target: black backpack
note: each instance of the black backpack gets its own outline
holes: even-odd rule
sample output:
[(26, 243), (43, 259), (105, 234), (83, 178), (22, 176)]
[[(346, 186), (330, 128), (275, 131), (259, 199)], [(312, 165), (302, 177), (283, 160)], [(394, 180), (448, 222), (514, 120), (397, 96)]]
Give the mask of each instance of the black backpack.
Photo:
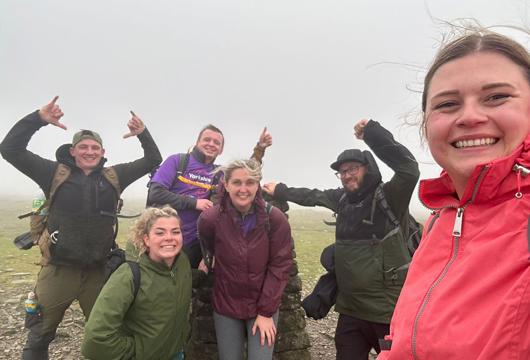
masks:
[(105, 266), (105, 270), (104, 281), (106, 283), (112, 274), (117, 269), (126, 261), (129, 266), (133, 275), (134, 293), (133, 302), (137, 295), (140, 287), (141, 277), (140, 268), (138, 262), (126, 260), (125, 252), (123, 249), (117, 248), (112, 251)]
[[(399, 220), (394, 214), (385, 197), (383, 189), (383, 183), (382, 183), (375, 189), (371, 207), (371, 213), (370, 220), (373, 221), (376, 208), (379, 207), (391, 222), (396, 227), (401, 225)], [(411, 257), (420, 244), (424, 226), (417, 222), (415, 218), (410, 214), (409, 214), (407, 226), (408, 226), (408, 236), (406, 240), (406, 244)], [(333, 226), (336, 225), (336, 222), (323, 220), (325, 224)], [(346, 192), (339, 198), (339, 203), (345, 201), (346, 197)], [(335, 219), (337, 215), (336, 213), (332, 215)]]
[[(423, 230), (423, 226), (419, 223), (416, 220), (413, 216), (409, 214), (408, 221), (408, 237), (406, 240), (406, 244), (410, 254), (412, 256), (419, 245), (421, 240)], [(400, 226), (400, 223), (392, 211), (385, 197), (383, 189), (383, 184), (381, 183), (376, 189), (374, 195), (372, 206), (372, 217), (375, 210), (376, 203), (383, 211), (386, 215), (395, 226)]]

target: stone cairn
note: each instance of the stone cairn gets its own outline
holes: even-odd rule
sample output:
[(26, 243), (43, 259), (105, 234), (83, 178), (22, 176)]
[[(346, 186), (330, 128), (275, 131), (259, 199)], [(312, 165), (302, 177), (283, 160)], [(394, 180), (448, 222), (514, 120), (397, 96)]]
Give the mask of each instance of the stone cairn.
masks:
[[(304, 311), (301, 307), (301, 297), (302, 283), (298, 273), (295, 250), (293, 250), (293, 264), (288, 282), (281, 300), (273, 360), (310, 360), (311, 356), (309, 351), (310, 341), (305, 328), (306, 323)], [(191, 337), (185, 349), (186, 357), (193, 360), (214, 360), (218, 358), (212, 306), (210, 301), (213, 282), (213, 275), (204, 276), (194, 271), (194, 286), (192, 299), (191, 328)]]

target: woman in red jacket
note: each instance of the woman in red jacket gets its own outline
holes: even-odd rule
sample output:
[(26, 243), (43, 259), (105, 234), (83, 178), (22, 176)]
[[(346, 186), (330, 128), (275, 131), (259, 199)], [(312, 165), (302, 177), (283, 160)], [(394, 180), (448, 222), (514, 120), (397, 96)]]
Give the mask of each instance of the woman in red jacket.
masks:
[(420, 183), (420, 200), (434, 212), (426, 224), (422, 241), (414, 257), (392, 319), (390, 333), (386, 338), (386, 350), (377, 358), (387, 360), (435, 360), (468, 359), (481, 360), (504, 359), (519, 360), (530, 359), (530, 248), (528, 223), (530, 212), (530, 114), (530, 56), (524, 47), (507, 37), (488, 31), (472, 31), (453, 41), (440, 50), (425, 79), (422, 108), (424, 113), (423, 130), (433, 157), (443, 170), (439, 178), (424, 180)]
[(225, 185), (218, 205), (203, 212), (198, 223), (199, 237), (207, 260), (213, 254), (213, 266), (215, 274), (212, 300), (219, 355), (220, 359), (236, 360), (243, 359), (244, 343), (247, 337), (248, 360), (272, 359), (279, 305), (292, 263), (292, 244), (290, 227), (284, 214), (276, 208), (270, 208), (262, 199), (260, 190), (261, 170), (260, 164), (253, 160), (236, 160), (223, 168)]

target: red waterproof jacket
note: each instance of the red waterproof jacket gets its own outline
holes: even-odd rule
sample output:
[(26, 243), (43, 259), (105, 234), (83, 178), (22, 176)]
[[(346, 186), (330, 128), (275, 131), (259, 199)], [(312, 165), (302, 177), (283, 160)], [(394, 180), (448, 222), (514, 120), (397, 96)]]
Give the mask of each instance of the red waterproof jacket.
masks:
[(244, 220), (233, 206), (227, 193), (223, 194), (220, 204), (204, 211), (199, 218), (198, 227), (201, 244), (215, 257), (214, 276), (214, 284), (212, 300), (214, 310), (219, 314), (238, 319), (250, 319), (259, 315), (270, 317), (278, 310), (292, 264), (292, 242), (290, 226), (285, 215), (278, 208), (272, 208), (269, 215), (265, 208), (265, 203), (258, 191), (254, 205), (254, 213), (246, 216), (255, 216), (255, 226), (243, 236)]
[(439, 178), (420, 182), (420, 198), (425, 205), (435, 211), (425, 226), (423, 239), (415, 254), (391, 322), (390, 334), (386, 339), (391, 341), (391, 351), (382, 351), (377, 360), (450, 360), (454, 359), (493, 360), (530, 360), (530, 247), (529, 238), (530, 194), (530, 177), (513, 168), (517, 164), (530, 170), (530, 135), (521, 146), (511, 155), (477, 167), (472, 174), (461, 200), (456, 197), (454, 188), (446, 172)]

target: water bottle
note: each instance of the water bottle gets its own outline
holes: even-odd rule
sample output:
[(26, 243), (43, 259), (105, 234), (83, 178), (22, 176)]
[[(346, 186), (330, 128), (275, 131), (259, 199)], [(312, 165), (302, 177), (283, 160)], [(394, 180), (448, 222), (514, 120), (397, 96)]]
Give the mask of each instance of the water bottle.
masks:
[[(35, 195), (35, 196), (32, 201), (32, 210), (33, 212), (37, 212), (39, 210), (46, 200), (44, 193), (41, 191), (39, 191), (39, 193)], [(42, 212), (45, 212), (45, 209), (43, 209), (40, 214), (41, 215), (47, 215)]]
[(29, 292), (24, 304), (26, 313), (30, 314), (34, 314), (38, 312), (38, 305), (36, 297), (34, 292)]

